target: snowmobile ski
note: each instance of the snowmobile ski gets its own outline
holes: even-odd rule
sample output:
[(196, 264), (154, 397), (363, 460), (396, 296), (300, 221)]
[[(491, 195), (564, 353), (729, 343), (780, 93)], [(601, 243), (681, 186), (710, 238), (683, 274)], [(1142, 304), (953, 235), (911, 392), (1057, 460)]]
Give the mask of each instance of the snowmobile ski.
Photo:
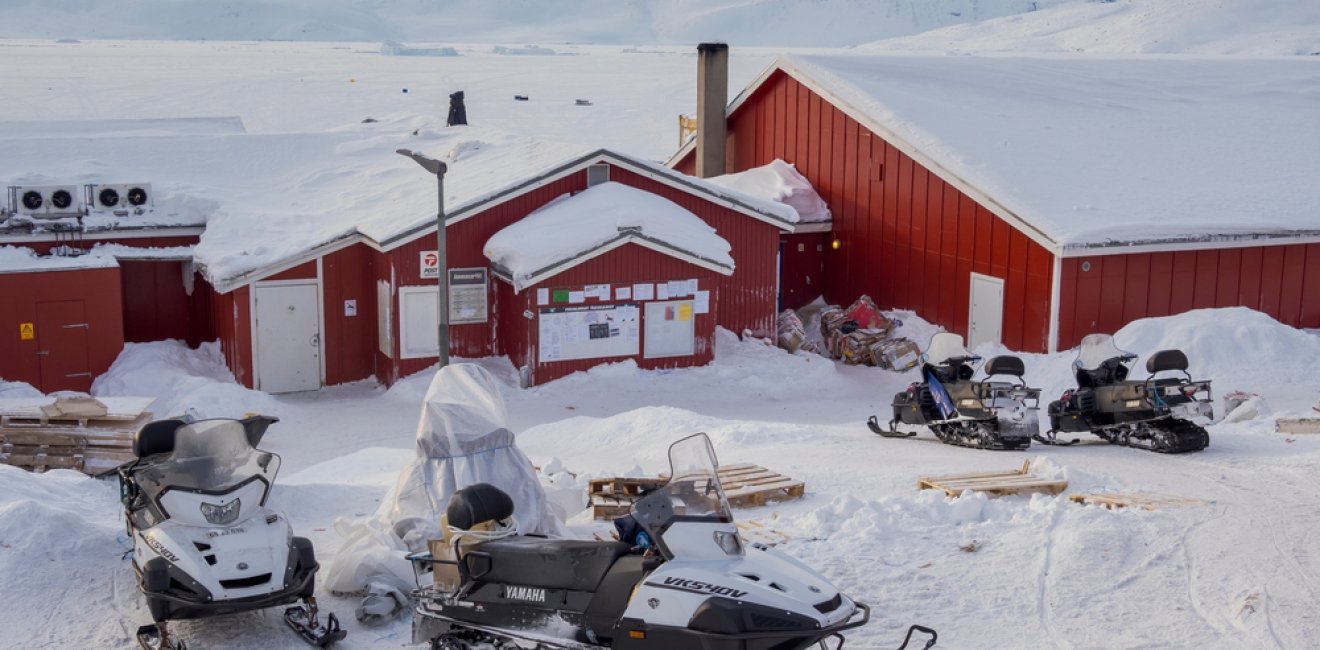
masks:
[(1034, 440), (1042, 444), (1057, 446), (1070, 446), (1080, 442), (1080, 438), (1074, 438), (1071, 440), (1062, 440), (1058, 438), (1058, 432), (1052, 429), (1042, 434), (1038, 433), (1033, 436)]
[(187, 650), (186, 642), (176, 641), (168, 634), (166, 623), (162, 622), (160, 624), (144, 625), (139, 627), (136, 636), (142, 650)]
[(314, 599), (309, 599), (311, 602), (304, 606), (296, 606), (287, 608), (284, 613), (284, 619), (287, 625), (297, 633), (308, 644), (318, 647), (325, 647), (346, 637), (346, 632), (342, 630), (335, 614), (331, 613), (327, 615), (325, 625), (320, 624)]
[(908, 438), (917, 436), (917, 432), (903, 432), (897, 430), (895, 421), (890, 421), (887, 428), (881, 427), (876, 416), (872, 415), (867, 419), (867, 425), (871, 431), (883, 437), (892, 438)]

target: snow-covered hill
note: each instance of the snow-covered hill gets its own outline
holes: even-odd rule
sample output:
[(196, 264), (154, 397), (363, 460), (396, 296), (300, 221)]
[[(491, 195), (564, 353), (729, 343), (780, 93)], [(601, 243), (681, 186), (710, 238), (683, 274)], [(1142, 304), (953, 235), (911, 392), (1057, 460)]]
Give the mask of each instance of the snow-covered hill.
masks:
[(861, 47), (890, 50), (1152, 52), (1164, 53), (1313, 55), (1320, 52), (1320, 3), (1306, 0), (508, 0), (492, 3), (485, 0), (239, 0), (221, 3), (166, 0), (0, 0), (0, 38), (201, 40), (414, 41), (433, 43), (552, 43), (659, 45), (722, 39), (736, 46), (821, 47)]

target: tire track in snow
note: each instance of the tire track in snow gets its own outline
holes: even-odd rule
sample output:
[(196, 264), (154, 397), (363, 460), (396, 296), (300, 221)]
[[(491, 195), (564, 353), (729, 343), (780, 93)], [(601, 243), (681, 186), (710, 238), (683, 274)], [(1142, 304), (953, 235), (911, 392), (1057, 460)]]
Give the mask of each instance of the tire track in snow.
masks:
[(1046, 529), (1044, 539), (1044, 555), (1041, 572), (1038, 577), (1037, 586), (1037, 617), (1045, 631), (1051, 644), (1055, 647), (1072, 647), (1071, 643), (1065, 638), (1060, 636), (1053, 623), (1053, 616), (1049, 602), (1049, 582), (1054, 563), (1054, 536), (1061, 514), (1060, 510), (1051, 513), (1049, 525)]

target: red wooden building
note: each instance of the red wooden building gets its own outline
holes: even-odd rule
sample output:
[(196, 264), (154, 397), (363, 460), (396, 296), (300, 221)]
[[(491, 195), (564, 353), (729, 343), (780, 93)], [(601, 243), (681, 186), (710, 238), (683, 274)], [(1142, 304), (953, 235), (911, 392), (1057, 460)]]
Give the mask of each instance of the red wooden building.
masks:
[[(814, 246), (785, 246), (782, 286), (793, 286), (804, 271), (824, 265), (825, 283), (819, 290), (830, 302), (847, 302), (866, 292), (885, 307), (906, 308), (977, 343), (996, 340), (1013, 349), (1038, 352), (1069, 348), (1090, 332), (1113, 332), (1132, 320), (1204, 307), (1248, 306), (1295, 327), (1320, 327), (1320, 218), (1311, 189), (1320, 173), (1320, 129), (1314, 128), (1320, 102), (1303, 90), (1313, 85), (1314, 61), (1132, 57), (1124, 59), (867, 56), (805, 57), (778, 58), (720, 112), (699, 121), (698, 134), (669, 161), (676, 170), (707, 176), (757, 167), (778, 159), (793, 163), (827, 201), (833, 214), (831, 230)], [(1237, 92), (1264, 84), (1269, 92)]]
[[(714, 325), (763, 336), (773, 333), (776, 303), (776, 244), (781, 232), (792, 229), (794, 212), (783, 205), (728, 193), (719, 186), (606, 150), (596, 150), (522, 176), (475, 199), (447, 204), (447, 256), (451, 274), (450, 353), (464, 358), (508, 354), (532, 382), (542, 382), (600, 362), (636, 356), (643, 367), (703, 363), (712, 357), (709, 342)], [(215, 328), (229, 366), (240, 383), (270, 392), (302, 390), (374, 377), (387, 385), (436, 362), (435, 268), (423, 268), (435, 248), (434, 221), (423, 218), (377, 236), (358, 232), (232, 277), (213, 277)], [(578, 303), (535, 305), (536, 291), (515, 292), (505, 283), (488, 279), (491, 264), (482, 249), (493, 235), (559, 198), (574, 195), (607, 180), (660, 198), (694, 215), (728, 243), (733, 263), (727, 274), (693, 265), (672, 254), (625, 247), (538, 281), (537, 288), (578, 292), (587, 284), (620, 286), (694, 279), (710, 296), (710, 315), (693, 313), (698, 342), (689, 359), (627, 355), (539, 361), (531, 337), (539, 332), (539, 308), (574, 308)], [(479, 306), (480, 314), (459, 314), (462, 302)], [(645, 318), (647, 301), (632, 298)], [(426, 191), (425, 177), (416, 181), (419, 191)]]

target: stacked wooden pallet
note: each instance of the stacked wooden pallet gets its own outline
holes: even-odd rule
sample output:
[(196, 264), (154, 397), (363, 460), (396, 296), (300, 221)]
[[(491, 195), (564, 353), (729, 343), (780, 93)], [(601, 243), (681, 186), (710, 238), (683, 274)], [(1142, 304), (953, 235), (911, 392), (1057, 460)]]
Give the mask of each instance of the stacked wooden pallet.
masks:
[(146, 410), (154, 398), (116, 397), (97, 400), (104, 406), (104, 414), (64, 414), (51, 407), (56, 398), (32, 398), (0, 399), (0, 462), (38, 472), (60, 468), (73, 469), (94, 475), (110, 471), (133, 458), (131, 449), (133, 437), (137, 430), (152, 419), (152, 414)]
[[(771, 502), (802, 498), (805, 488), (804, 483), (752, 464), (722, 465), (716, 470), (731, 507), (756, 507)], [(665, 484), (666, 478), (611, 477), (590, 480), (588, 489), (590, 505), (595, 519), (613, 519), (627, 514), (632, 503), (645, 494)]]
[(1048, 479), (1037, 476), (1030, 471), (1030, 461), (1024, 461), (1022, 468), (1016, 471), (982, 472), (918, 477), (917, 482), (918, 489), (939, 489), (954, 497), (961, 495), (964, 490), (980, 491), (995, 496), (1039, 491), (1058, 494), (1067, 488), (1067, 481)]
[(1160, 508), (1189, 507), (1205, 505), (1206, 501), (1198, 499), (1165, 494), (1144, 492), (1101, 492), (1097, 493), (1077, 494), (1070, 495), (1069, 499), (1073, 502), (1084, 504), (1101, 506), (1112, 510), (1123, 508), (1139, 508), (1152, 511)]

